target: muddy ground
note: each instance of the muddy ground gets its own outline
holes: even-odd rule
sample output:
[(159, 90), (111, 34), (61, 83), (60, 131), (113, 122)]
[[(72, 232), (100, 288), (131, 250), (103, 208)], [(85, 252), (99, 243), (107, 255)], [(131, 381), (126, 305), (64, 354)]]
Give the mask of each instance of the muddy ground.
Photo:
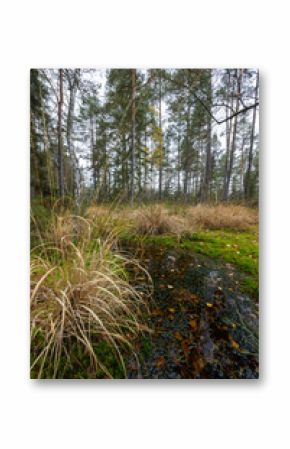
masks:
[(148, 319), (148, 324), (152, 331), (147, 343), (151, 349), (145, 353), (140, 354), (139, 363), (133, 358), (128, 362), (128, 377), (150, 379), (254, 379), (258, 377), (258, 301), (241, 292), (239, 286), (244, 276), (232, 267), (234, 266), (183, 250), (170, 250), (153, 246), (147, 246), (142, 255), (142, 261), (152, 278), (154, 286), (153, 304)]

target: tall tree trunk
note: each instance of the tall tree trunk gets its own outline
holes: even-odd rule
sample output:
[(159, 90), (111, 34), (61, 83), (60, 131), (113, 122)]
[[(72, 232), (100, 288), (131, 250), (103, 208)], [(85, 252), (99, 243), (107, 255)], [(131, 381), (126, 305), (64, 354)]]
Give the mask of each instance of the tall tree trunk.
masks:
[(242, 140), (241, 151), (240, 169), (240, 188), (241, 196), (242, 198), (244, 187), (244, 150), (245, 142), (245, 138), (244, 136)]
[(75, 70), (72, 76), (67, 72), (67, 77), (69, 85), (69, 90), (70, 90), (68, 110), (67, 117), (67, 142), (68, 152), (70, 156), (72, 168), (71, 170), (72, 174), (72, 193), (73, 197), (77, 196), (79, 191), (77, 169), (78, 163), (76, 155), (74, 150), (72, 134), (73, 132), (74, 115), (75, 103), (75, 98), (78, 82), (79, 70)]
[(63, 97), (63, 69), (59, 69), (59, 87), (58, 110), (58, 124), (57, 128), (58, 136), (58, 189), (60, 197), (64, 197), (64, 168), (63, 149), (62, 126), (62, 119)]
[[(226, 202), (228, 198), (227, 181), (229, 162), (230, 149), (231, 145), (232, 128), (233, 120), (231, 119), (226, 121), (226, 153), (224, 170), (223, 189), (223, 198)], [(227, 108), (229, 101), (229, 96), (228, 91), (231, 90), (231, 100), (230, 104), (231, 112), (233, 109), (234, 94), (234, 90), (233, 86), (231, 89), (231, 74), (229, 69), (228, 74), (228, 82), (226, 100), (226, 119), (228, 119), (229, 115), (228, 106)]]
[(163, 145), (162, 124), (162, 74), (160, 69), (159, 72), (159, 127), (160, 143), (159, 141), (160, 148), (159, 169), (159, 200), (163, 199), (162, 198), (162, 193), (163, 173)]
[[(256, 113), (257, 109), (256, 106), (253, 110), (252, 128), (251, 129), (250, 143), (247, 169), (245, 177), (244, 190), (245, 199), (248, 200), (250, 199), (251, 175), (252, 166), (253, 158), (253, 150), (255, 133), (256, 121)], [(259, 72), (257, 72), (255, 91), (255, 102), (256, 104), (258, 100), (259, 78)]]
[(122, 177), (121, 175), (122, 183), (122, 191), (124, 192), (128, 192), (128, 182), (127, 163), (127, 152), (126, 137), (125, 132), (123, 129), (121, 132), (122, 157), (121, 162), (121, 171)]
[[(144, 145), (145, 149), (144, 156), (144, 197), (147, 198), (148, 179), (148, 163), (147, 156), (148, 158), (147, 151), (147, 127), (145, 123), (144, 138)], [(145, 119), (146, 121), (146, 117), (145, 115)]]
[[(238, 115), (236, 115), (233, 119), (233, 129), (231, 145), (229, 157), (229, 161), (226, 180), (226, 187), (225, 191), (226, 195), (226, 199), (228, 198), (230, 182), (231, 180), (234, 160), (234, 156), (236, 145), (237, 127), (238, 119)], [(236, 96), (235, 113), (239, 113), (239, 107), (241, 88), (243, 69), (238, 69), (240, 70), (236, 70), (237, 86)]]
[(49, 145), (49, 141), (47, 123), (45, 113), (44, 103), (43, 98), (41, 84), (39, 84), (39, 92), (41, 108), (41, 113), (43, 128), (43, 136), (44, 152), (46, 156), (47, 170), (49, 189), (50, 196), (54, 195), (54, 176), (53, 163), (50, 152)]
[[(207, 114), (207, 134), (206, 155), (206, 159), (205, 176), (203, 194), (203, 199), (204, 201), (208, 201), (209, 197), (209, 192), (211, 180), (212, 168), (212, 159), (211, 161), (212, 156), (211, 152), (212, 140), (211, 133), (212, 135), (212, 129), (211, 118), (210, 114)], [(209, 100), (208, 105), (209, 110), (211, 110), (212, 101), (212, 97), (211, 74), (211, 69), (209, 69), (208, 93)]]
[(187, 104), (186, 125), (186, 149), (184, 165), (184, 196), (184, 201), (187, 202), (188, 196), (188, 188), (189, 168), (190, 170), (189, 163), (190, 159), (189, 155), (190, 151), (190, 109), (191, 111), (190, 102), (190, 92), (189, 79), (189, 75), (188, 78), (188, 83)]
[(178, 130), (177, 145), (177, 151), (178, 157), (177, 161), (178, 165), (177, 170), (177, 182), (178, 188), (177, 186), (178, 192), (178, 196), (179, 198), (181, 189), (180, 180), (180, 175), (181, 157), (180, 141), (180, 137), (179, 132)]
[(131, 90), (132, 100), (132, 119), (131, 123), (132, 129), (132, 138), (131, 161), (131, 197), (130, 199), (132, 207), (134, 204), (135, 178), (135, 169), (136, 147), (135, 149), (136, 144), (135, 139), (136, 141), (136, 102), (135, 104), (136, 98), (136, 69), (132, 69), (131, 74), (132, 92)]
[(92, 159), (93, 177), (93, 184), (95, 193), (96, 195), (97, 185), (97, 172), (96, 159), (96, 155), (94, 139), (94, 118), (91, 114), (90, 119), (90, 123), (91, 143), (91, 155)]
[(31, 150), (30, 156), (31, 160), (30, 161), (31, 183), (31, 196), (32, 198), (38, 195), (42, 195), (40, 178), (39, 171), (39, 166), (37, 154), (36, 128), (34, 113), (33, 115), (31, 111), (30, 124), (30, 146)]

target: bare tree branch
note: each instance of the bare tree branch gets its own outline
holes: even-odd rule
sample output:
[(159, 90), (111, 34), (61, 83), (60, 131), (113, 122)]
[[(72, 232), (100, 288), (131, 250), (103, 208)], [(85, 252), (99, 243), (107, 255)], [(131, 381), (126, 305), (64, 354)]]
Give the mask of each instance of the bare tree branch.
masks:
[[(245, 107), (236, 112), (222, 120), (218, 120), (212, 113), (210, 109), (202, 99), (193, 92), (191, 92), (195, 100), (199, 102), (203, 107), (205, 110), (218, 125), (219, 125), (226, 122), (236, 116), (242, 113), (244, 113), (253, 108), (255, 108), (259, 105), (259, 101), (258, 101), (251, 105)], [(165, 77), (168, 81), (180, 86), (189, 88), (188, 87), (190, 86), (180, 83), (167, 76)]]

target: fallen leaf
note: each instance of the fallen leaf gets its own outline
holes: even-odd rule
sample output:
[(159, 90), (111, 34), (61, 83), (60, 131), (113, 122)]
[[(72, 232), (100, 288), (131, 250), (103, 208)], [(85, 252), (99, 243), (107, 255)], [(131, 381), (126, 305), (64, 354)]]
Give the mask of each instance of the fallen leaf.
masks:
[(189, 321), (190, 327), (193, 329), (191, 330), (196, 330), (197, 328), (197, 320), (195, 319), (193, 319)]
[(165, 360), (164, 356), (162, 356), (158, 358), (156, 362), (156, 367), (158, 368), (162, 368), (165, 364)]
[(240, 346), (236, 341), (232, 339), (231, 342), (232, 346), (234, 349), (238, 349)]
[(179, 302), (188, 301), (199, 301), (199, 297), (191, 292), (184, 288), (177, 288), (176, 290), (175, 288), (176, 296)]
[(213, 306), (213, 304), (211, 303), (206, 303), (207, 307), (212, 308)]
[(152, 316), (161, 316), (162, 314), (162, 310), (160, 309), (156, 309), (152, 311)]
[(176, 310), (173, 308), (168, 308), (168, 311), (172, 313), (175, 313)]
[(199, 358), (195, 360), (193, 364), (196, 371), (200, 372), (204, 368), (205, 364), (202, 358)]
[(167, 285), (168, 290), (169, 289), (173, 289), (174, 287), (171, 285)]
[(183, 339), (183, 338), (179, 331), (176, 331), (174, 334), (175, 338), (179, 341), (182, 341)]
[(190, 352), (190, 348), (189, 347), (188, 342), (187, 340), (183, 340), (181, 343), (184, 354), (186, 358), (187, 358)]

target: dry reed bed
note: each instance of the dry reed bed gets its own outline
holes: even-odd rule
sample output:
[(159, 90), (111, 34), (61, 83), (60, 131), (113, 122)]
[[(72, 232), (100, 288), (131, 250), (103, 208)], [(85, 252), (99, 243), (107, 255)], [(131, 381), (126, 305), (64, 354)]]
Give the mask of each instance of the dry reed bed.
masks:
[(187, 206), (177, 209), (171, 209), (161, 205), (153, 205), (155, 206), (142, 207), (127, 213), (127, 218), (130, 223), (132, 229), (137, 233), (143, 235), (174, 234), (179, 236), (185, 233), (190, 233), (202, 229), (220, 229), (224, 228), (242, 230), (246, 230), (258, 223), (258, 215), (257, 211), (243, 206), (233, 205), (219, 205), (213, 206), (207, 205)]

